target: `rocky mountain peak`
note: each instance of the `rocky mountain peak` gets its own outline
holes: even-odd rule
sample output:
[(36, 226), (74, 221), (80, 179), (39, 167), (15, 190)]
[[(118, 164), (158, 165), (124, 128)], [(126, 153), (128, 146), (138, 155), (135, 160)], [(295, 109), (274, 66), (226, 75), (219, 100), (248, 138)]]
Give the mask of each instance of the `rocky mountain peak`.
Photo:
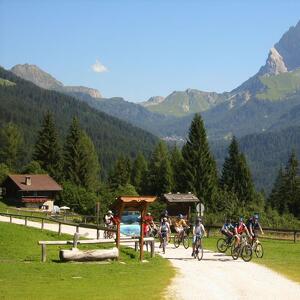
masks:
[(59, 89), (64, 86), (63, 85), (60, 81), (57, 80), (49, 74), (39, 68), (38, 66), (29, 64), (19, 64), (14, 66), (11, 70), (14, 74), (24, 79), (32, 82), (40, 87), (47, 89)]
[(159, 96), (154, 96), (150, 98), (146, 101), (141, 103), (141, 105), (145, 106), (145, 107), (149, 106), (156, 105), (164, 101), (165, 99), (165, 97)]
[(277, 75), (281, 73), (287, 72), (288, 70), (284, 62), (283, 58), (276, 49), (275, 47), (272, 47), (270, 50), (266, 63), (260, 70), (259, 73), (260, 77), (262, 75)]
[(74, 95), (75, 94), (80, 94), (81, 98), (85, 95), (87, 95), (93, 98), (102, 98), (101, 93), (95, 89), (82, 86), (64, 86), (64, 84), (54, 78), (53, 76), (39, 68), (38, 66), (30, 64), (18, 64), (11, 68), (11, 71), (16, 75), (24, 79), (29, 81), (42, 88), (47, 89), (53, 90)]

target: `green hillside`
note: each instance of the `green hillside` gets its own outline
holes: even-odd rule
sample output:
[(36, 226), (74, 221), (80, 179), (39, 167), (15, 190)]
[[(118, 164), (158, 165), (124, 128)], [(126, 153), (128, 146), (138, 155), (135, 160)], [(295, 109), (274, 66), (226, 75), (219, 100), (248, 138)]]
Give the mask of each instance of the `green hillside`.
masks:
[[(47, 246), (47, 263), (40, 263), (41, 249), (36, 242), (40, 240), (71, 240), (71, 236), (63, 235), (59, 237), (53, 232), (39, 230), (18, 225), (0, 222), (0, 299), (79, 299), (159, 299), (164, 289), (174, 275), (174, 271), (168, 261), (158, 256), (152, 259), (149, 258), (149, 263), (143, 265), (139, 262), (137, 253), (132, 249), (122, 247), (120, 261), (106, 264), (92, 263), (60, 263), (58, 255), (60, 246)], [(84, 247), (91, 249), (99, 248), (99, 244)]]
[(13, 86), (16, 84), (8, 80), (0, 78), (0, 86)]
[(282, 100), (287, 96), (295, 93), (300, 90), (300, 69), (296, 69), (295, 71), (291, 72), (284, 73), (274, 76), (260, 77), (261, 82), (265, 85), (266, 89), (265, 91), (257, 94), (256, 96), (258, 99), (271, 100), (271, 101)]
[(11, 122), (15, 123), (23, 132), (25, 145), (24, 150), (24, 163), (26, 163), (30, 158), (35, 141), (43, 116), (47, 111), (51, 111), (55, 118), (56, 125), (64, 137), (67, 131), (73, 117), (77, 116), (83, 128), (93, 140), (101, 162), (104, 173), (107, 173), (115, 159), (122, 154), (132, 158), (136, 156), (139, 150), (148, 157), (158, 139), (153, 135), (116, 118), (107, 115), (90, 107), (89, 105), (69, 96), (53, 91), (42, 89), (33, 84), (18, 77), (2, 68), (0, 68), (0, 78), (14, 83), (16, 85), (0, 85), (0, 125), (2, 126), (6, 123)]
[(225, 99), (225, 95), (212, 92), (205, 92), (193, 89), (189, 89), (185, 91), (178, 91), (174, 92), (164, 99), (165, 100), (155, 105), (147, 106), (147, 109), (153, 112), (174, 116), (179, 117), (186, 116), (191, 114), (208, 110), (213, 107), (220, 103)]

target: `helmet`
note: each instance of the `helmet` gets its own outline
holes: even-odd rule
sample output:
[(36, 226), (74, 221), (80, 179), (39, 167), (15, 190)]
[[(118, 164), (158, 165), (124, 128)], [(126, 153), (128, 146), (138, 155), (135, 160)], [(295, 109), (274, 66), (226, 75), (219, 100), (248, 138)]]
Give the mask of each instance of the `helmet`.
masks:
[(166, 210), (165, 209), (164, 213), (167, 217), (168, 215), (168, 211)]
[(183, 215), (181, 214), (179, 214), (178, 217), (179, 219), (183, 219)]
[(258, 220), (259, 218), (259, 216), (256, 212), (253, 216), (255, 220)]
[(151, 213), (149, 212), (146, 214), (149, 216), (151, 216)]
[(163, 219), (164, 222), (167, 222), (167, 218), (165, 216)]
[(244, 218), (243, 217), (239, 217), (239, 222), (243, 222), (244, 220)]
[(202, 220), (199, 216), (196, 220), (197, 223), (202, 223)]
[(111, 210), (108, 210), (107, 214), (113, 214)]

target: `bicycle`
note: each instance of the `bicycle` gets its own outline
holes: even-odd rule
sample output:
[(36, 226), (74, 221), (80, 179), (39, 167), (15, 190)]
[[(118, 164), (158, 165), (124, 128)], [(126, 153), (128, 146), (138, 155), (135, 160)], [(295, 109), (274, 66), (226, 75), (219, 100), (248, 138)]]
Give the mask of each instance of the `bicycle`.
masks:
[(174, 236), (174, 244), (175, 248), (178, 248), (181, 242), (186, 250), (189, 246), (189, 236), (188, 231), (189, 227), (187, 227), (183, 229), (183, 232), (177, 233)]
[[(114, 237), (114, 232), (107, 230), (105, 230), (104, 233), (104, 239), (113, 239)], [(114, 227), (110, 225), (105, 227), (109, 228), (107, 229), (111, 229)]]
[(237, 237), (235, 235), (234, 240), (234, 241), (231, 247), (231, 255), (234, 260), (237, 260), (240, 255), (245, 262), (249, 262), (252, 258), (252, 248), (250, 244), (249, 244), (246, 236), (244, 234), (241, 238), (240, 243), (236, 246), (237, 241)]
[(254, 252), (257, 258), (262, 258), (264, 253), (263, 247), (261, 243), (260, 242), (257, 237), (253, 239), (252, 244), (252, 249)]
[(217, 240), (217, 248), (219, 252), (224, 253), (228, 250), (227, 249), (231, 247), (234, 239), (233, 237), (228, 237), (226, 238), (221, 238)]
[(195, 260), (197, 257), (198, 261), (202, 260), (203, 256), (203, 254), (202, 239), (200, 235), (196, 235), (195, 245), (194, 256)]

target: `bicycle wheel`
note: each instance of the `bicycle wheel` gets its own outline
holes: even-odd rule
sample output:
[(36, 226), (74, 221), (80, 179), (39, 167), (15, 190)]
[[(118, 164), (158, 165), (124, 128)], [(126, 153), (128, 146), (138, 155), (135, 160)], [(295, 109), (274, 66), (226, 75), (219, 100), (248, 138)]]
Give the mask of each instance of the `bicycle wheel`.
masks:
[(225, 239), (224, 238), (220, 238), (219, 240), (218, 238), (217, 244), (217, 248), (219, 252), (224, 253), (225, 253), (228, 248), (228, 245)]
[(185, 249), (189, 248), (189, 236), (187, 235), (186, 234), (183, 238), (183, 245)]
[(263, 247), (261, 243), (257, 243), (254, 249), (254, 251), (256, 255), (257, 258), (262, 258), (264, 253)]
[(231, 247), (231, 255), (234, 260), (237, 260), (240, 254), (240, 246), (235, 246), (235, 245), (234, 243)]
[(241, 251), (241, 255), (242, 259), (246, 262), (249, 262), (252, 258), (252, 249), (250, 245), (246, 245), (242, 247)]
[(176, 235), (175, 233), (174, 238), (174, 245), (177, 249), (179, 247), (180, 243), (180, 239), (177, 233)]
[(197, 248), (197, 252), (196, 256), (198, 260), (198, 261), (202, 260), (203, 256), (203, 249), (200, 241)]

